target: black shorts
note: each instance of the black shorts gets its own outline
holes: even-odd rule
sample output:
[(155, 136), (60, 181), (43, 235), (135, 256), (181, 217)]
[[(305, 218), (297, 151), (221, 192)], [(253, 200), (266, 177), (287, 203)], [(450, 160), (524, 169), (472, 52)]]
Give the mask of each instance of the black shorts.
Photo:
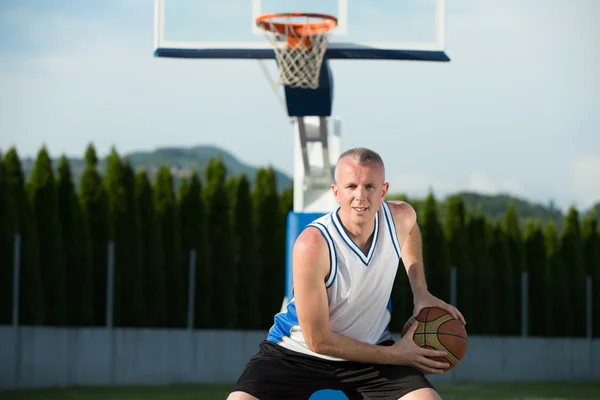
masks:
[[(432, 388), (431, 384), (420, 370), (409, 366), (383, 365), (378, 364), (374, 365), (348, 361), (332, 361), (296, 352), (265, 340), (260, 344), (258, 352), (250, 358), (245, 370), (230, 392), (241, 391), (263, 400), (275, 399), (280, 400), (309, 399), (314, 392), (327, 389), (343, 391), (348, 399), (367, 399), (396, 400), (412, 391), (423, 388)], [(394, 342), (389, 342), (382, 345), (389, 345)]]

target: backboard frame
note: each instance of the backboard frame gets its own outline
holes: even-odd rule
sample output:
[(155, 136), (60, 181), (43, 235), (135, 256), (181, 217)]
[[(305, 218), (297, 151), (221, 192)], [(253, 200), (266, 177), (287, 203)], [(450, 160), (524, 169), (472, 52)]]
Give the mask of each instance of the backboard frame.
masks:
[[(324, 57), (329, 59), (407, 60), (420, 61), (446, 62), (451, 61), (445, 50), (445, 0), (436, 0), (436, 38), (435, 43), (380, 43), (330, 42)], [(155, 0), (154, 21), (154, 57), (213, 59), (275, 59), (275, 53), (266, 39), (262, 42), (172, 42), (165, 40), (165, 0)], [(339, 0), (338, 34), (343, 34), (347, 27), (346, 18), (348, 10), (348, 0)], [(261, 11), (261, 0), (252, 0), (252, 9), (253, 17), (259, 15)], [(259, 30), (254, 26), (249, 27), (255, 35)]]

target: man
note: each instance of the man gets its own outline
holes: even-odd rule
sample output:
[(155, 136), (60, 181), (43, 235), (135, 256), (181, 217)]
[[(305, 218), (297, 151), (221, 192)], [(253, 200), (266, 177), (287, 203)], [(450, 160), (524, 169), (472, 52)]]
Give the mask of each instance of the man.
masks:
[(385, 200), (389, 185), (385, 180), (385, 168), (380, 156), (369, 149), (356, 148), (344, 152), (338, 160), (332, 192), (339, 205), (338, 209), (314, 221), (299, 236), (293, 248), (293, 296), (285, 312), (278, 314), (266, 340), (261, 343), (259, 352), (252, 357), (229, 396), (229, 400), (309, 399), (313, 392), (326, 389), (342, 390), (349, 399), (378, 399), (427, 400), (440, 399), (424, 375), (442, 373), (448, 364), (435, 361), (430, 358), (444, 356), (446, 352), (420, 348), (411, 340), (418, 324), (413, 324), (407, 335), (394, 343), (388, 328), (391, 316), (388, 306), (399, 262), (403, 260), (414, 298), (414, 316), (424, 307), (433, 306), (441, 307), (465, 323), (460, 311), (428, 293), (423, 267), (420, 234), (414, 209), (406, 202)]

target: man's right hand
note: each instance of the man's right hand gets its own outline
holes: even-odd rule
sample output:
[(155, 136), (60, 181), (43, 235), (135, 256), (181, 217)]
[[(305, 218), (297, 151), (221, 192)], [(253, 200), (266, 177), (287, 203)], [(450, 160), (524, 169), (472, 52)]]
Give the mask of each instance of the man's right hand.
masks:
[(390, 349), (392, 357), (396, 360), (395, 364), (414, 366), (426, 374), (439, 374), (443, 373), (445, 369), (449, 367), (448, 363), (436, 361), (431, 358), (436, 357), (444, 357), (448, 354), (444, 351), (440, 351), (431, 349), (427, 349), (417, 346), (414, 342), (413, 337), (419, 323), (415, 321), (410, 327), (402, 338), (392, 345)]

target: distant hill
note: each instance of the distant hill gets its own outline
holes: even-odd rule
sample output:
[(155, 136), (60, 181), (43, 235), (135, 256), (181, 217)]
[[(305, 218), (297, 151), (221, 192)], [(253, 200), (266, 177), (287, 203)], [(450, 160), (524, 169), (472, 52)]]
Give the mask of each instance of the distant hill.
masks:
[[(181, 177), (190, 175), (192, 171), (197, 170), (202, 178), (204, 177), (204, 168), (210, 158), (215, 157), (220, 157), (226, 166), (229, 175), (245, 174), (252, 182), (259, 167), (244, 164), (227, 151), (214, 146), (197, 146), (195, 147), (168, 147), (158, 148), (152, 151), (139, 151), (127, 154), (120, 154), (122, 158), (129, 157), (133, 167), (137, 170), (143, 168), (147, 170), (152, 181), (159, 167), (163, 165), (169, 165), (175, 178), (176, 186)], [(505, 194), (487, 195), (465, 191), (456, 193), (461, 195), (469, 209), (476, 210), (480, 207), (487, 218), (495, 219), (502, 218), (511, 202), (515, 204), (518, 215), (522, 223), (529, 219), (539, 220), (544, 222), (553, 220), (558, 228), (562, 227), (564, 216), (562, 212), (551, 204), (545, 205), (534, 203), (524, 199)], [(84, 158), (70, 158), (74, 179), (78, 183), (84, 168)], [(292, 178), (281, 171), (275, 170), (279, 190), (290, 187), (294, 184)], [(30, 158), (26, 158), (22, 160), (23, 171), (27, 177), (31, 174), (35, 160)], [(600, 201), (588, 210), (578, 210), (583, 219), (593, 208), (600, 222)], [(440, 216), (444, 216), (446, 198), (437, 198), (439, 206)], [(107, 156), (105, 155), (99, 160), (99, 168), (102, 174), (105, 170)], [(409, 199), (418, 209), (424, 199)], [(398, 198), (401, 194), (390, 194), (390, 198)], [(58, 159), (53, 160), (56, 168)]]
[[(149, 174), (149, 178), (153, 181), (158, 168), (164, 165), (170, 165), (177, 185), (180, 177), (188, 176), (196, 169), (203, 180), (204, 177), (204, 167), (211, 158), (219, 156), (227, 167), (228, 176), (245, 174), (252, 182), (259, 167), (248, 165), (241, 162), (230, 153), (222, 149), (212, 146), (198, 146), (189, 148), (175, 147), (168, 147), (158, 148), (152, 151), (140, 151), (127, 154), (119, 153), (122, 159), (128, 157), (135, 170), (145, 169)], [(86, 163), (83, 158), (69, 158), (75, 182), (78, 184)], [(292, 186), (293, 182), (289, 176), (275, 168), (278, 187), (281, 190)], [(25, 157), (22, 161), (24, 173), (29, 178), (34, 166), (35, 159)], [(99, 154), (99, 161), (98, 166), (101, 173), (105, 173), (107, 154), (101, 158)], [(58, 166), (58, 159), (53, 159), (54, 168)], [(265, 165), (260, 167), (269, 167)]]
[[(480, 209), (485, 217), (495, 220), (502, 219), (510, 203), (514, 204), (520, 221), (523, 226), (528, 219), (540, 221), (544, 224), (552, 220), (557, 228), (561, 229), (564, 221), (565, 215), (562, 211), (556, 208), (552, 204), (546, 205), (531, 202), (527, 200), (506, 194), (490, 195), (481, 194), (467, 191), (452, 193), (461, 196), (467, 208), (473, 211)], [(440, 218), (444, 219), (446, 208), (446, 201), (451, 195), (444, 198), (436, 197)], [(600, 202), (599, 202), (588, 210), (578, 210), (582, 220), (585, 217), (594, 209), (600, 224)], [(414, 204), (417, 209), (423, 206), (424, 199), (408, 199)], [(392, 198), (397, 198), (403, 195), (392, 195)]]

